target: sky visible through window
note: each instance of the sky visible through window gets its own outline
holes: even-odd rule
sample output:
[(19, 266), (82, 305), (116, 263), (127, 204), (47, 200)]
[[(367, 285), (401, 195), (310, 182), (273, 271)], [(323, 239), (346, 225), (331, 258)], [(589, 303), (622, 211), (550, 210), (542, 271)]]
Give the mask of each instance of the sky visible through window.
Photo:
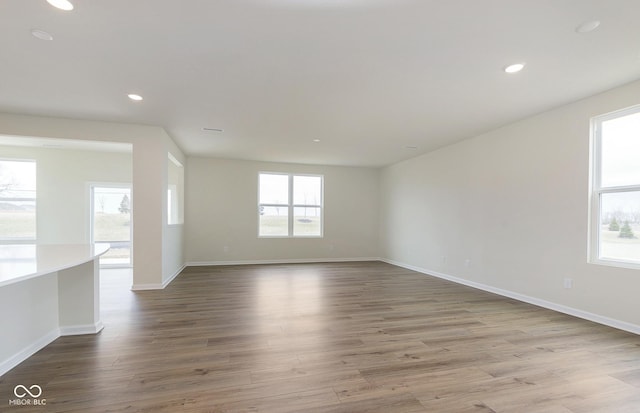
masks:
[(599, 147), (600, 167), (599, 208), (600, 220), (599, 243), (599, 258), (635, 263), (640, 263), (640, 110), (634, 113), (622, 114), (612, 119), (603, 120), (600, 124), (600, 143)]
[(640, 184), (640, 112), (634, 114), (602, 122), (602, 187), (606, 187), (632, 185)]
[(0, 240), (34, 240), (36, 236), (36, 161), (16, 160), (0, 160)]
[(0, 160), (0, 196), (3, 198), (29, 198), (34, 199), (36, 192), (36, 164), (32, 161), (16, 161)]
[[(634, 114), (602, 122), (602, 162), (601, 187), (614, 187), (640, 184), (640, 112)], [(626, 192), (608, 196), (602, 207), (604, 213), (609, 213), (618, 210), (628, 210), (628, 213), (640, 208), (640, 193), (634, 192)]]

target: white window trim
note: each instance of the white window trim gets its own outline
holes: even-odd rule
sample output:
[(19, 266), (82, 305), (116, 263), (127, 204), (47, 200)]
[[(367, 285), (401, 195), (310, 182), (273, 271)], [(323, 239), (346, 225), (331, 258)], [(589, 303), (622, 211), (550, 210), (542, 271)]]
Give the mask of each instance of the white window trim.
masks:
[(591, 144), (590, 157), (589, 161), (591, 166), (590, 173), (589, 221), (588, 232), (588, 255), (589, 263), (623, 268), (636, 269), (640, 269), (640, 262), (609, 258), (600, 258), (600, 236), (602, 224), (601, 219), (601, 198), (602, 194), (640, 191), (640, 184), (636, 185), (632, 185), (609, 187), (603, 188), (601, 180), (602, 165), (601, 160), (602, 143), (601, 124), (606, 121), (626, 116), (640, 112), (640, 105), (636, 105), (628, 108), (593, 117), (591, 120)]
[[(257, 191), (257, 226), (258, 238), (324, 238), (324, 175), (318, 174), (288, 173), (278, 172), (260, 171), (257, 176), (258, 180)], [(278, 204), (260, 203), (260, 174), (281, 175), (288, 177), (288, 203)], [(274, 207), (287, 208), (288, 214), (288, 235), (260, 235), (260, 207)], [(309, 204), (293, 204), (293, 182), (295, 176), (300, 176), (317, 177), (321, 178), (321, 205)], [(297, 207), (320, 208), (320, 235), (293, 235), (294, 225), (294, 209)]]
[[(130, 196), (129, 198), (131, 214), (133, 214), (134, 202), (134, 193), (132, 183), (112, 182), (90, 181), (86, 183), (86, 190), (89, 202), (89, 208), (84, 212), (88, 212), (89, 216), (85, 218), (85, 222), (87, 222), (89, 241), (92, 244), (96, 244), (94, 230), (95, 205), (94, 190), (96, 188), (115, 188), (130, 189)], [(132, 268), (134, 259), (133, 228), (134, 228), (133, 215), (131, 215), (131, 224), (129, 229), (130, 233), (130, 260), (128, 264), (100, 264), (100, 268)]]

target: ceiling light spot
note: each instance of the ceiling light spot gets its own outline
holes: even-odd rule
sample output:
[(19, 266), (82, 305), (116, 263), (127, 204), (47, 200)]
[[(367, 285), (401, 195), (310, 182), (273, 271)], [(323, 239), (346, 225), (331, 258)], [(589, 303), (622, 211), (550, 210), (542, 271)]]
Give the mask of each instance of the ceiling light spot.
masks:
[(313, 142), (318, 143), (322, 140), (319, 139), (313, 139)]
[(47, 32), (43, 30), (37, 29), (31, 29), (31, 34), (35, 37), (41, 40), (49, 41), (53, 40), (53, 36)]
[(516, 64), (512, 64), (505, 67), (504, 70), (507, 73), (516, 73), (522, 71), (525, 66), (525, 64), (523, 63), (514, 63)]
[(134, 101), (142, 101), (143, 99), (143, 97), (141, 95), (137, 94), (128, 94), (129, 99), (133, 100)]
[(575, 31), (580, 34), (584, 33), (588, 33), (593, 31), (597, 29), (600, 25), (600, 21), (596, 20), (592, 20), (594, 21), (590, 21), (584, 22), (576, 27)]
[(47, 0), (48, 3), (53, 6), (61, 10), (68, 11), (69, 11), (73, 10), (74, 6), (73, 5), (70, 1), (66, 0)]

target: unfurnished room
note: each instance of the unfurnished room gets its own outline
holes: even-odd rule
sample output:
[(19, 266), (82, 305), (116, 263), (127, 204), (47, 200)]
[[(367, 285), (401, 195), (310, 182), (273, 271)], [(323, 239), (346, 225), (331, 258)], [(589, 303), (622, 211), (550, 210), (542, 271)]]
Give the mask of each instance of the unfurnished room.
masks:
[(639, 413), (640, 406), (640, 2), (634, 0), (157, 0), (1, 0), (0, 5), (0, 412), (307, 413)]

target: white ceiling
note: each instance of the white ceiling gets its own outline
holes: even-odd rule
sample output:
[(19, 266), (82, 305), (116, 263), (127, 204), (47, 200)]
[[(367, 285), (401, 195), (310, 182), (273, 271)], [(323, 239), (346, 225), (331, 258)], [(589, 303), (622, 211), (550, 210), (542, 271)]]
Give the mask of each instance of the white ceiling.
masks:
[[(5, 112), (155, 125), (162, 126), (188, 155), (287, 162), (366, 166), (384, 166), (472, 136), (514, 121), (640, 78), (640, 0), (133, 0), (72, 0), (76, 8), (69, 13), (52, 8), (45, 0), (1, 0), (0, 5), (0, 111)], [(593, 33), (577, 34), (574, 28), (589, 20), (601, 20), (601, 26)], [(505, 65), (521, 61), (528, 63), (522, 73), (509, 75), (501, 71)], [(30, 34), (34, 27), (51, 33), (53, 41), (38, 40)], [(128, 100), (127, 93), (140, 93), (145, 100), (137, 103)], [(223, 132), (203, 131), (203, 128), (221, 128)]]

